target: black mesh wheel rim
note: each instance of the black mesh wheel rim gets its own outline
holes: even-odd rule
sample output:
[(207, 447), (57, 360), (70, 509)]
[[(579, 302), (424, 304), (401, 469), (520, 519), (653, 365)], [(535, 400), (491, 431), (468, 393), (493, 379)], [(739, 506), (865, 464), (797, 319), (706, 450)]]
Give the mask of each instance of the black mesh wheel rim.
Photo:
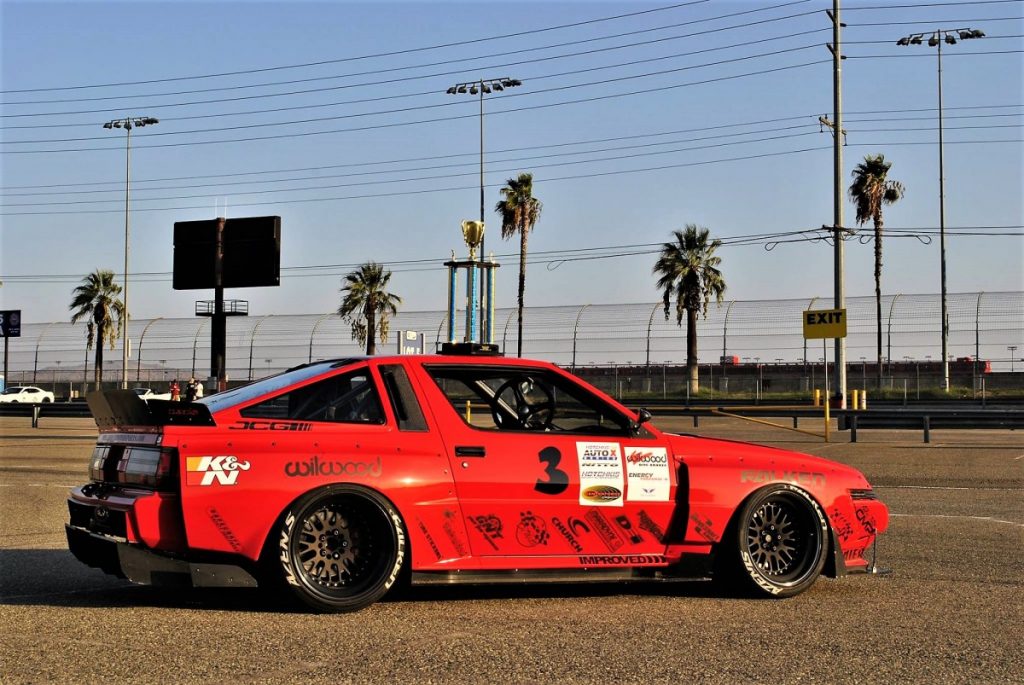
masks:
[(787, 493), (773, 495), (765, 499), (752, 513), (746, 525), (746, 549), (753, 565), (763, 577), (777, 584), (792, 584), (800, 581), (815, 567), (821, 552), (820, 537), (817, 531), (817, 524), (808, 504), (796, 495)]
[(327, 601), (357, 597), (375, 588), (383, 581), (395, 553), (394, 534), (384, 511), (374, 503), (360, 498), (331, 498), (308, 507), (297, 524), (291, 551), (298, 577), (304, 586)]

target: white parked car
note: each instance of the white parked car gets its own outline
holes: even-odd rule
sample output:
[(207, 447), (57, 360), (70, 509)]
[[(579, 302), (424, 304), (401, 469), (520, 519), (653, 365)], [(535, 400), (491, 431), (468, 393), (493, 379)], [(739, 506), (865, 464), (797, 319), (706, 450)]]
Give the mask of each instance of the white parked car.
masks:
[(137, 387), (132, 390), (142, 399), (145, 400), (155, 399), (164, 400), (171, 400), (171, 393), (155, 393), (152, 388), (142, 387)]
[(54, 400), (54, 393), (33, 386), (9, 386), (0, 395), (0, 403), (52, 403)]

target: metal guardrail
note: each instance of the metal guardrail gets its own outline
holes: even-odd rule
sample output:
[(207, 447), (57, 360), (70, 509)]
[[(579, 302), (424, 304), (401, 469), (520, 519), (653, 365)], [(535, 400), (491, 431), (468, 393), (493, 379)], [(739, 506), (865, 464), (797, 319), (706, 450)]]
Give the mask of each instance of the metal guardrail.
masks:
[[(931, 429), (1024, 429), (1024, 409), (995, 408), (991, 407), (985, 409), (938, 407), (915, 408), (878, 408), (866, 410), (833, 410), (832, 416), (836, 417), (839, 431), (850, 430), (850, 442), (858, 442), (858, 430), (875, 429), (922, 429), (925, 444), (929, 443)], [(694, 427), (699, 427), (699, 418), (727, 415), (757, 418), (791, 418), (794, 430), (798, 428), (800, 419), (823, 419), (823, 408), (810, 406), (757, 406), (735, 404), (673, 405), (666, 404), (658, 406), (651, 403), (639, 403), (654, 410), (655, 415), (674, 416), (692, 416)], [(91, 414), (85, 402), (39, 404), (0, 404), (0, 416), (31, 417), (35, 428), (41, 417), (89, 418)]]

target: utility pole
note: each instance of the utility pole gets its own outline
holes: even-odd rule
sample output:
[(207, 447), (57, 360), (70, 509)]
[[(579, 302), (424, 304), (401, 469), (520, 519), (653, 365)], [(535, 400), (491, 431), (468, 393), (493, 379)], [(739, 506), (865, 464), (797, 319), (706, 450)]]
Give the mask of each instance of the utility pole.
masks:
[[(833, 0), (833, 9), (825, 12), (833, 23), (833, 41), (828, 47), (833, 57), (833, 84), (834, 118), (832, 122), (823, 117), (820, 121), (832, 129), (834, 141), (834, 209), (833, 230), (834, 252), (834, 308), (845, 309), (844, 237), (846, 232), (843, 226), (844, 181), (842, 149), (846, 132), (842, 126), (842, 75), (841, 64), (844, 57), (841, 53), (841, 29), (844, 25), (840, 20), (840, 0)], [(846, 338), (835, 338), (835, 365), (838, 408), (845, 409), (847, 393)]]

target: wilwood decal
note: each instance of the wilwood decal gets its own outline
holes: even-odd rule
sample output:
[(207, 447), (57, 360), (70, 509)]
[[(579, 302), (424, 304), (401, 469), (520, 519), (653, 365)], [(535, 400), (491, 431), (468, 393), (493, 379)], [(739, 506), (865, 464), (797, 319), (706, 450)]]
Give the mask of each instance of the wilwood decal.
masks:
[(294, 461), (285, 464), (284, 471), (285, 475), (289, 477), (341, 476), (379, 477), (382, 472), (382, 465), (380, 456), (373, 462), (349, 462), (321, 460), (317, 455), (306, 461)]
[(671, 485), (668, 454), (666, 448), (648, 447), (625, 447), (626, 473), (628, 486), (627, 501), (668, 501), (670, 497)]

